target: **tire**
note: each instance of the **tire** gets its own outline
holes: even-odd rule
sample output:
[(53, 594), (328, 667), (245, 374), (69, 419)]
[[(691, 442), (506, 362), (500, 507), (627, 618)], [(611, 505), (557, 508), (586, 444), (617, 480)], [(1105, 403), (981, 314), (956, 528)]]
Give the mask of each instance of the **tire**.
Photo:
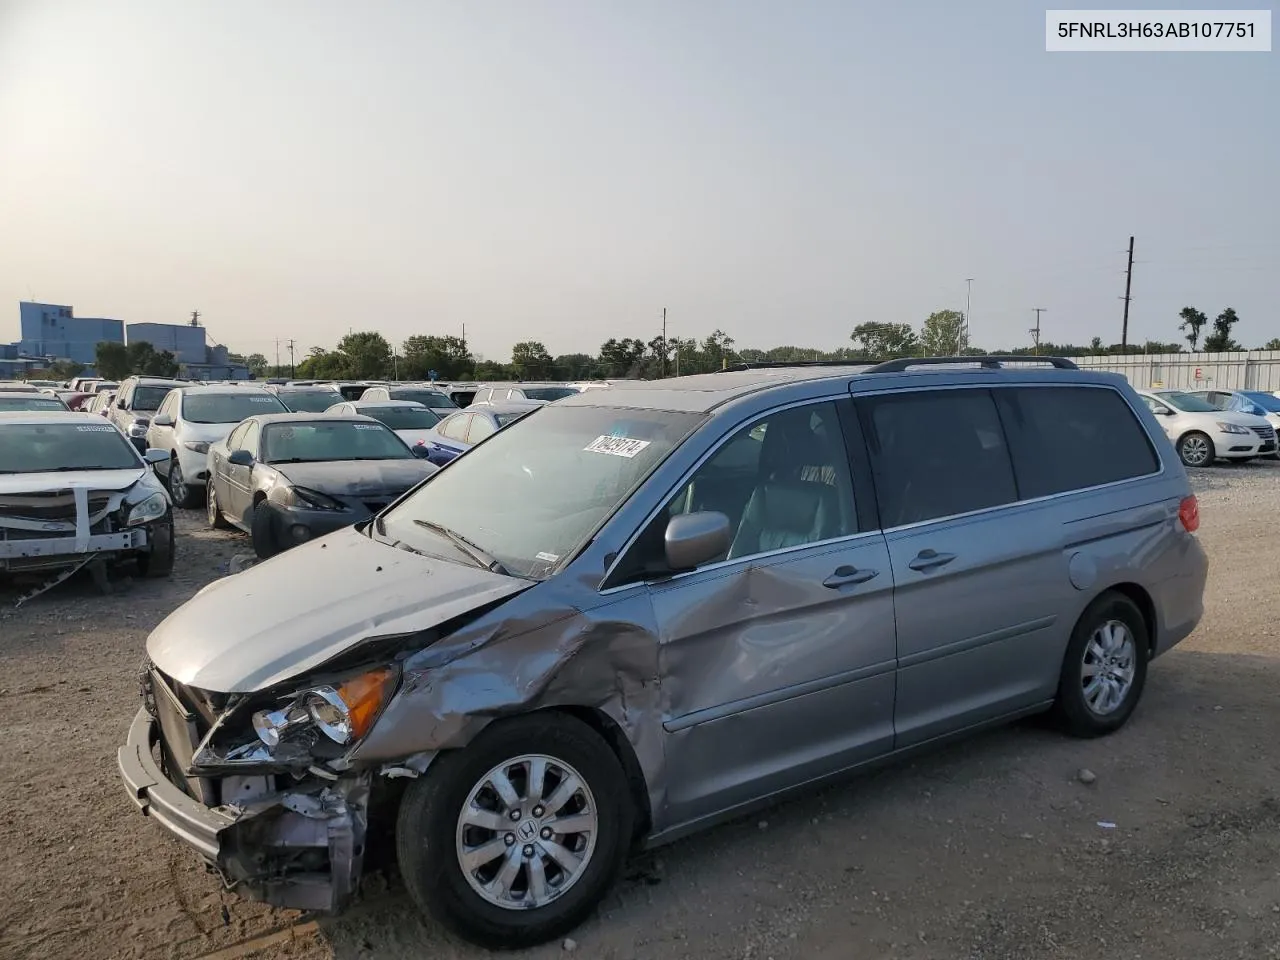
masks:
[[(473, 943), (496, 950), (534, 946), (564, 936), (589, 916), (620, 874), (630, 843), (635, 812), (623, 769), (610, 748), (590, 727), (573, 717), (549, 712), (493, 723), (463, 750), (441, 754), (423, 777), (410, 783), (402, 800), (397, 821), (397, 852), (401, 874), (416, 905), (450, 930)], [(511, 831), (462, 826), (459, 818), (474, 796), (484, 801), (497, 825), (512, 809), (490, 789), (481, 790), (496, 770), (504, 768), (512, 777), (507, 781), (527, 803), (532, 760), (546, 763), (544, 798), (554, 801), (564, 770), (573, 770), (586, 789), (574, 792), (561, 808), (580, 821), (594, 809), (594, 829), (547, 839), (538, 824), (560, 819), (550, 807), (536, 820), (538, 806), (522, 808), (526, 819), (513, 823)], [(508, 888), (508, 907), (489, 900), (474, 888), (488, 876), (495, 885), (500, 868), (516, 862)], [(466, 875), (460, 859), (464, 845), (477, 850), (498, 843), (496, 856)], [(548, 899), (543, 906), (527, 905), (535, 881), (534, 860), (540, 867)], [(564, 853), (581, 853), (581, 865), (574, 874), (560, 868), (548, 847)], [(529, 837), (516, 839), (516, 833), (528, 829)], [(557, 884), (567, 884), (559, 894), (554, 892)]]
[(1204, 433), (1197, 431), (1192, 431), (1182, 436), (1178, 441), (1176, 449), (1180, 459), (1184, 466), (1194, 468), (1211, 466), (1217, 456), (1212, 440)]
[(218, 503), (214, 486), (211, 478), (206, 485), (206, 519), (207, 525), (210, 529), (223, 530), (227, 529), (231, 526), (223, 514)]
[(172, 518), (153, 525), (149, 533), (150, 550), (137, 556), (137, 566), (142, 576), (149, 579), (161, 579), (170, 577), (173, 572), (176, 537)]
[[(1114, 732), (1126, 723), (1140, 700), (1145, 684), (1149, 660), (1149, 637), (1145, 621), (1139, 609), (1129, 598), (1113, 591), (1101, 595), (1084, 611), (1074, 629), (1064, 658), (1054, 711), (1060, 725), (1069, 735), (1085, 738), (1102, 736)], [(1086, 685), (1086, 669), (1095, 667), (1100, 659), (1113, 677), (1129, 677), (1118, 700), (1105, 700), (1102, 689), (1091, 695)], [(1121, 688), (1118, 679), (1107, 696), (1113, 698)], [(1114, 650), (1108, 650), (1108, 635), (1113, 639), (1120, 637)]]
[(173, 454), (170, 461), (170, 468), (167, 479), (167, 486), (175, 506), (188, 509), (198, 506), (198, 492), (187, 484), (177, 456)]
[(274, 519), (270, 509), (264, 501), (260, 501), (253, 509), (251, 529), (251, 538), (255, 553), (259, 558), (265, 560), (281, 552), (281, 548), (276, 536)]

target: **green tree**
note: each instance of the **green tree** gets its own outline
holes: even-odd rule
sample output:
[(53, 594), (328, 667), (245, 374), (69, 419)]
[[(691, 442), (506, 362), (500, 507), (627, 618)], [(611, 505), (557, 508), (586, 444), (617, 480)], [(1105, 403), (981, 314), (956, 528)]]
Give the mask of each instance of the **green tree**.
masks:
[(254, 353), (249, 355), (244, 359), (243, 363), (255, 377), (262, 377), (267, 375), (268, 365), (267, 357), (260, 353)]
[(1178, 313), (1182, 321), (1179, 325), (1179, 329), (1184, 331), (1185, 337), (1193, 352), (1195, 351), (1200, 337), (1201, 331), (1207, 322), (1207, 317), (1202, 311), (1190, 306), (1186, 306)]
[(646, 355), (646, 344), (639, 339), (627, 338), (620, 340), (611, 338), (600, 345), (599, 360), (603, 376), (613, 378), (626, 378), (642, 376), (644, 359)]
[(711, 371), (723, 369), (729, 362), (736, 362), (738, 358), (732, 348), (735, 342), (728, 334), (718, 328), (703, 341), (700, 349), (701, 359), (705, 369)]
[(552, 359), (544, 345), (537, 341), (522, 341), (513, 345), (511, 364), (515, 369), (517, 378), (523, 380), (537, 380), (547, 378), (550, 374)]
[(1259, 349), (1273, 351), (1280, 351), (1280, 338), (1272, 338)]
[(339, 341), (336, 352), (345, 356), (346, 362), (342, 365), (344, 373), (340, 374), (330, 373), (325, 375), (332, 378), (375, 379), (387, 376), (391, 370), (391, 349), (387, 340), (379, 333), (371, 331), (349, 333)]
[(504, 381), (514, 379), (516, 375), (512, 366), (495, 361), (486, 360), (476, 355), (475, 360), (475, 378), (480, 381)]
[(1091, 354), (1102, 354), (1104, 350), (1102, 339), (1095, 335), (1090, 342), (1089, 349)]
[(86, 369), (85, 365), (72, 360), (60, 359), (51, 364), (47, 371), (50, 379), (66, 381), (79, 376)]
[(177, 377), (180, 367), (171, 351), (156, 351), (153, 345), (146, 341), (136, 341), (128, 344), (126, 349), (130, 372), (135, 375), (161, 377)]
[(572, 381), (589, 379), (599, 376), (598, 370), (599, 365), (595, 357), (582, 353), (557, 355), (552, 362), (552, 370), (554, 378)]
[(867, 321), (855, 327), (850, 338), (857, 344), (861, 353), (865, 358), (878, 359), (889, 359), (897, 357), (912, 356), (918, 353), (919, 342), (910, 324), (872, 321)]
[(1243, 350), (1242, 346), (1231, 337), (1232, 329), (1239, 319), (1234, 308), (1227, 307), (1213, 320), (1213, 333), (1204, 338), (1203, 347), (1206, 352), (1228, 352)]
[(131, 372), (130, 359), (127, 349), (123, 343), (109, 342), (104, 341), (97, 344), (95, 350), (95, 365), (98, 375), (109, 380), (119, 381), (129, 376)]
[(453, 336), (416, 335), (405, 340), (402, 346), (402, 355), (399, 365), (400, 376), (405, 379), (427, 380), (431, 370), (436, 371), (438, 378), (444, 380), (460, 379), (471, 375), (475, 363), (461, 337)]
[(923, 353), (928, 356), (958, 356), (963, 346), (964, 322), (964, 314), (954, 310), (939, 310), (929, 315), (923, 323), (920, 336), (920, 343)]

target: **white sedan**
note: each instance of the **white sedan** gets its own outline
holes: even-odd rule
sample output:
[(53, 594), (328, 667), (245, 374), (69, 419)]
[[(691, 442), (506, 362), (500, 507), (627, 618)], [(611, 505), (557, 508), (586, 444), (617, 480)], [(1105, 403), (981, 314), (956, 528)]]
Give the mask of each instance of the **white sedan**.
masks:
[(448, 410), (434, 410), (417, 401), (381, 399), (347, 401), (336, 404), (323, 411), (327, 414), (366, 416), (378, 420), (395, 432), (409, 447), (424, 446), (432, 427), (442, 419), (441, 414), (452, 412)]
[(1219, 410), (1204, 400), (1176, 390), (1137, 391), (1158, 419), (1175, 448), (1183, 464), (1189, 467), (1207, 467), (1217, 459), (1244, 461), (1258, 457), (1266, 440), (1274, 441), (1275, 431), (1264, 418), (1247, 414)]

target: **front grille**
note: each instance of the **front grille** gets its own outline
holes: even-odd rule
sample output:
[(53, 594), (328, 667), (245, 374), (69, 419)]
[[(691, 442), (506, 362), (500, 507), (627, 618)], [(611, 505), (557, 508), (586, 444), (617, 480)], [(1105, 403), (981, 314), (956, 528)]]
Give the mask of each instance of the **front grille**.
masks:
[(1276, 433), (1273, 427), (1269, 426), (1262, 427), (1256, 426), (1251, 429), (1265, 441), (1274, 441), (1276, 438)]
[[(76, 511), (74, 495), (70, 490), (47, 493), (13, 494), (0, 497), (0, 512), (15, 518), (39, 522), (62, 522), (75, 524), (76, 520)], [(112, 495), (108, 492), (91, 492), (87, 499), (88, 511), (91, 517), (107, 509)]]
[(150, 702), (160, 729), (160, 747), (164, 772), (173, 784), (189, 795), (208, 805), (215, 803), (214, 784), (210, 780), (189, 778), (184, 773), (189, 768), (196, 749), (211, 725), (200, 711), (189, 706), (179, 694), (183, 686), (167, 679), (160, 671), (153, 668), (149, 674)]

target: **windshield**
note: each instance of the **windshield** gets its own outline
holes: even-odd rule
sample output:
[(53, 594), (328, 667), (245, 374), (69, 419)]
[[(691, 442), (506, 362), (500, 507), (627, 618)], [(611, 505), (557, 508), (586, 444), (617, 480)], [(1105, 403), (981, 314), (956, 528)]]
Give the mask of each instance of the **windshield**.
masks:
[(456, 406), (450, 398), (441, 392), (429, 390), (399, 389), (390, 390), (390, 399), (418, 402), (429, 408), (440, 409), (454, 409)]
[(65, 404), (58, 400), (47, 397), (17, 396), (0, 394), (0, 411), (64, 411), (68, 409)]
[(365, 407), (358, 410), (361, 415), (372, 417), (394, 430), (421, 429), (429, 429), (441, 420), (440, 415), (426, 408), (402, 407), (381, 407), (373, 408)]
[(102, 470), (140, 468), (142, 464), (132, 445), (112, 425), (100, 423), (6, 424), (0, 427), (0, 474), (15, 474), (51, 471)]
[(238, 423), (251, 415), (284, 412), (288, 409), (275, 395), (265, 393), (261, 394), (190, 394), (183, 397), (183, 417), (187, 422), (203, 424), (223, 424)]
[(520, 388), (527, 399), (534, 400), (553, 401), (578, 394), (578, 390), (567, 387), (525, 387)]
[(270, 424), (264, 427), (262, 446), (264, 461), (268, 463), (363, 460), (410, 459), (413, 455), (403, 441), (380, 423), (336, 420)]
[(1250, 391), (1243, 393), (1245, 397), (1258, 406), (1269, 412), (1280, 412), (1280, 398), (1268, 393)]
[(456, 556), (456, 550), (422, 524), (442, 525), (494, 557), (514, 575), (540, 578), (550, 575), (560, 561), (574, 554), (597, 527), (624, 502), (631, 492), (701, 420), (701, 415), (663, 411), (610, 409), (594, 407), (549, 407), (500, 431), (453, 462), (383, 518), (386, 535), (415, 549), (441, 556)]
[(309, 412), (316, 413), (323, 412), (336, 403), (341, 403), (344, 399), (338, 391), (317, 390), (313, 391), (285, 391), (277, 395), (287, 409), (293, 412)]
[(1183, 412), (1219, 412), (1214, 406), (1203, 400), (1186, 393), (1178, 391), (1169, 391), (1156, 394), (1159, 399)]
[(115, 390), (118, 388), (119, 384), (115, 382), (108, 382), (101, 381), (93, 383), (91, 387), (92, 391), (98, 393), (109, 390)]
[(139, 386), (134, 389), (132, 404), (134, 410), (156, 411), (172, 388), (167, 386), (163, 387), (149, 386)]

